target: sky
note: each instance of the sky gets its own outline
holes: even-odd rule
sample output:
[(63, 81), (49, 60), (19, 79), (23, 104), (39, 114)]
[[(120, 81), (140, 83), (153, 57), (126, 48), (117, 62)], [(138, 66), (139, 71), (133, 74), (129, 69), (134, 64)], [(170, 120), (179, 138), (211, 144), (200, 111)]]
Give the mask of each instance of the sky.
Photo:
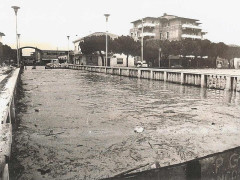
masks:
[(108, 32), (119, 35), (129, 35), (129, 31), (132, 26), (131, 22), (148, 16), (153, 17), (160, 17), (165, 13), (188, 18), (199, 19), (202, 24), (202, 28), (209, 33), (204, 37), (214, 42), (223, 42), (227, 44), (233, 44), (240, 45), (240, 15), (239, 11), (240, 5), (240, 0), (0, 0), (0, 32), (3, 32), (5, 35), (2, 40), (3, 44), (7, 44), (16, 49), (16, 38), (15, 15), (11, 6), (19, 6), (18, 16), (18, 33), (21, 34), (20, 41), (21, 46), (33, 46), (41, 49), (64, 50), (68, 50), (68, 41), (67, 36), (70, 35), (69, 44), (70, 50), (74, 48), (72, 41), (79, 38), (95, 32), (106, 32), (106, 22), (104, 14), (110, 14), (108, 25)]

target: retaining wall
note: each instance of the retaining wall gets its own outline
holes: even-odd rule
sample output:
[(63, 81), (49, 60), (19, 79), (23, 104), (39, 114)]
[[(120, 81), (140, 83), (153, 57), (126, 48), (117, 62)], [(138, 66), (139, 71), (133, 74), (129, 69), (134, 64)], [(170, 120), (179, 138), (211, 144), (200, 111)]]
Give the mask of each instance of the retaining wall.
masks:
[(147, 79), (157, 80), (185, 85), (189, 85), (194, 86), (210, 88), (215, 89), (236, 91), (240, 92), (240, 74), (238, 75), (225, 74), (209, 73), (206, 71), (205, 73), (201, 72), (192, 72), (181, 70), (158, 69), (148, 68), (139, 68), (117, 67), (109, 67), (97, 66), (75, 65), (69, 65), (68, 68), (72, 69), (85, 70), (93, 72), (103, 73), (115, 75), (131, 77)]
[(15, 108), (16, 88), (20, 70), (19, 68), (14, 69), (9, 75), (4, 78), (1, 83), (4, 83), (3, 87), (0, 90), (0, 179), (5, 180), (9, 179), (8, 166), (8, 164), (11, 152), (12, 136), (12, 124), (15, 120)]

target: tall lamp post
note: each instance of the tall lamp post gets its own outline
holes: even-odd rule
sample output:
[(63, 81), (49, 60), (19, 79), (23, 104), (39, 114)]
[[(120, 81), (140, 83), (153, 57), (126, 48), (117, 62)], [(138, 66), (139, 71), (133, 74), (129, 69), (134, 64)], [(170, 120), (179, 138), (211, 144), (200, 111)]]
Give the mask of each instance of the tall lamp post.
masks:
[(67, 36), (68, 40), (68, 54), (67, 63), (69, 63), (69, 40), (70, 36)]
[(108, 31), (107, 28), (108, 16), (109, 18), (110, 14), (104, 14), (104, 15), (106, 18), (106, 53), (105, 66), (107, 66), (107, 61), (108, 53), (108, 49), (107, 36)]
[(17, 13), (19, 8), (20, 10), (20, 7), (16, 6), (12, 6), (12, 7), (14, 10), (16, 18), (16, 42), (17, 56), (17, 65), (19, 68), (19, 58), (18, 45), (18, 37), (17, 33), (18, 35), (17, 30)]
[(18, 61), (19, 59), (18, 63), (20, 60), (21, 53), (19, 52), (20, 44), (20, 35), (22, 34), (17, 34), (18, 42), (17, 40), (18, 44)]
[(159, 67), (161, 67), (161, 48), (159, 48)]
[(143, 64), (143, 22), (144, 22), (142, 18), (142, 30), (141, 43), (141, 60)]

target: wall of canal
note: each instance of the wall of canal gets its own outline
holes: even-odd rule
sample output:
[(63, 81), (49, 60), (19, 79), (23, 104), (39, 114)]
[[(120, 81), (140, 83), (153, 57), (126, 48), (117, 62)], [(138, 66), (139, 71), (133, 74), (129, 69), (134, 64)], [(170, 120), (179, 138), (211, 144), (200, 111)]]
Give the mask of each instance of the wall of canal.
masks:
[(6, 75), (2, 75), (0, 74), (2, 78), (0, 82), (1, 87), (0, 92), (0, 145), (0, 179), (6, 180), (9, 179), (8, 165), (11, 153), (12, 137), (12, 124), (15, 120), (15, 108), (16, 92), (17, 84), (19, 77), (20, 68), (16, 68)]
[(196, 86), (204, 88), (204, 87), (213, 89), (228, 90), (236, 91), (240, 92), (240, 74), (222, 73), (217, 73), (213, 71), (212, 72), (207, 70), (205, 72), (203, 71), (196, 72), (196, 70), (193, 71), (189, 70), (177, 70), (163, 69), (143, 68), (139, 68), (117, 67), (109, 67), (97, 66), (75, 65), (69, 65), (69, 68), (72, 69), (85, 70), (93, 72), (103, 73), (115, 75), (131, 77), (147, 79), (157, 80), (174, 83), (185, 85)]

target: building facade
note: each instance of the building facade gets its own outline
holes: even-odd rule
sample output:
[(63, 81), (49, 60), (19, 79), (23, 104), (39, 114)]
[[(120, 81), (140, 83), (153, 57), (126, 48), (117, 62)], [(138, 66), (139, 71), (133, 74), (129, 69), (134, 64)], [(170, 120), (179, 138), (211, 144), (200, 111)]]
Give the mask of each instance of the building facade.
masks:
[[(98, 36), (104, 36), (106, 35), (105, 32), (96, 32), (84, 37), (82, 37), (77, 39), (73, 41), (74, 47), (74, 62), (75, 64), (92, 65), (100, 65), (103, 63), (99, 64), (98, 61), (99, 63), (101, 58), (98, 52), (97, 52), (91, 55), (83, 55), (81, 51), (80, 45), (80, 42), (84, 41), (84, 39), (85, 37)], [(112, 39), (114, 39), (118, 37), (119, 36), (114, 34), (108, 33), (108, 36)], [(102, 52), (104, 57), (105, 59), (105, 52)], [(109, 66), (109, 57), (107, 62)], [(107, 56), (110, 57), (110, 54)]]
[(158, 18), (150, 17), (143, 18), (143, 23), (142, 20), (133, 21), (133, 27), (130, 31), (130, 36), (137, 40), (141, 38), (142, 36), (142, 29), (143, 31), (143, 37), (146, 38), (153, 38), (163, 40), (169, 40), (169, 41), (185, 39), (203, 39), (203, 36), (207, 33), (203, 31), (199, 21), (200, 20), (187, 18), (180, 17), (173, 15), (169, 15), (165, 13), (164, 14), (164, 15)]

